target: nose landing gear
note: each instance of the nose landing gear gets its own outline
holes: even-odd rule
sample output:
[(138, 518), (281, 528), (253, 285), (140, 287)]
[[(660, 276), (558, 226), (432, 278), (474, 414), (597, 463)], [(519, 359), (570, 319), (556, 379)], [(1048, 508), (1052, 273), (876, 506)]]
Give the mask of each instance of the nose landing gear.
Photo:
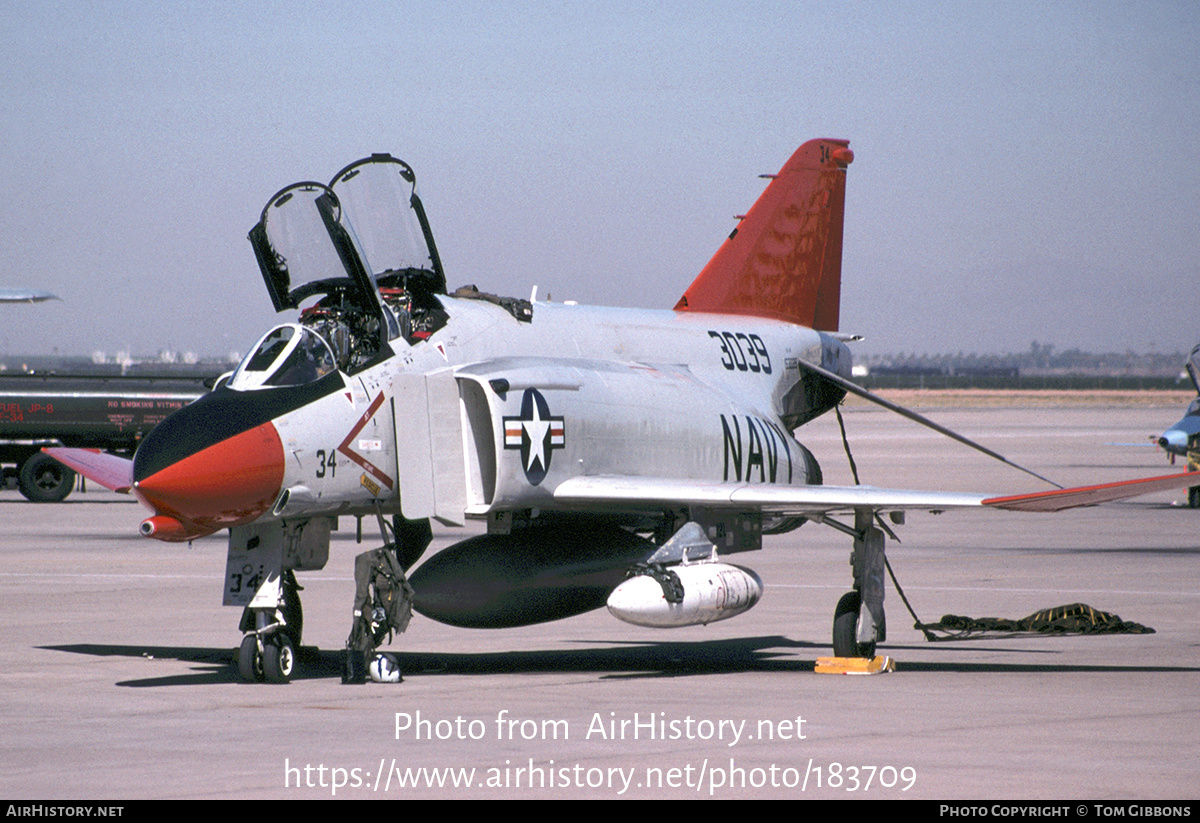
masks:
[(288, 683), (295, 671), (296, 649), (300, 642), (303, 623), (303, 614), (298, 593), (300, 589), (291, 570), (286, 570), (282, 576), (280, 590), (280, 605), (273, 609), (247, 607), (243, 613), (241, 628), (245, 633), (238, 652), (238, 667), (241, 677), (248, 682)]
[(851, 591), (842, 596), (836, 607), (833, 625), (833, 653), (836, 658), (872, 658), (875, 652), (875, 642), (859, 643), (858, 638), (858, 630), (862, 599), (859, 591)]

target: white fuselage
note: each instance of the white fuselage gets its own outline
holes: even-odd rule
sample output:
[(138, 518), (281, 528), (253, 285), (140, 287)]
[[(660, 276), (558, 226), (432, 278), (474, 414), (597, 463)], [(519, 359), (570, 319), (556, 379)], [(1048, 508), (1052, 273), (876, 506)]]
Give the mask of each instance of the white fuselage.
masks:
[(550, 303), (535, 303), (532, 322), (520, 322), (498, 305), (475, 299), (440, 298), (450, 319), (426, 341), (391, 343), (397, 354), (345, 379), (347, 388), (274, 419), (285, 454), (284, 490), (290, 492), (273, 513), (278, 516), (361, 511), (380, 506), (412, 518), (434, 515), (450, 523), (504, 509), (553, 508), (553, 489), (563, 480), (581, 475), (668, 476), (707, 480), (793, 484), (810, 482), (806, 462), (783, 422), (807, 361), (844, 375), (851, 371), (848, 349), (831, 336), (781, 321), (726, 315), (600, 308)]

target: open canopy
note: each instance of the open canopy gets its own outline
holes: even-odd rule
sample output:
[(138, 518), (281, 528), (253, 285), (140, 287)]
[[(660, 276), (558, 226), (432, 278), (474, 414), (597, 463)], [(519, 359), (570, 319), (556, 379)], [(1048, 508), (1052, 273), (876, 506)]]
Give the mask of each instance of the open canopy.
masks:
[(375, 316), (382, 312), (378, 288), (396, 286), (444, 295), (445, 278), (425, 213), (415, 188), (415, 176), (408, 165), (386, 154), (376, 154), (341, 169), (328, 186), (307, 180), (284, 188), (271, 198), (249, 235), (269, 293), (277, 311), (296, 309), (312, 297), (329, 298)]

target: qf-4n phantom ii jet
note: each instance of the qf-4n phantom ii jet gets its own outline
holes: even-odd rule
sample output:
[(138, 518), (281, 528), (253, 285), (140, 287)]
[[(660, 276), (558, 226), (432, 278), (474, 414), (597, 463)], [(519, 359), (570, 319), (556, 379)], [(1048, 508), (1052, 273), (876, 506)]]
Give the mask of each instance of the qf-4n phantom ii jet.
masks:
[(181, 542), (230, 529), (225, 604), (244, 607), (239, 665), (247, 679), (288, 680), (303, 623), (293, 572), (324, 568), (338, 517), (369, 518), (407, 570), (428, 547), (431, 519), (448, 526), (486, 519), (487, 531), (432, 556), (411, 574), (416, 612), (462, 627), (510, 627), (563, 618), (604, 606), (624, 621), (654, 627), (700, 624), (737, 615), (754, 605), (763, 590), (757, 575), (719, 556), (761, 548), (763, 535), (789, 531), (812, 519), (852, 538), (852, 588), (835, 607), (832, 644), (838, 656), (870, 656), (886, 635), (883, 609), (884, 513), (899, 523), (903, 512), (971, 506), (1048, 511), (1191, 485), (1183, 475), (1010, 497), (823, 485), (818, 463), (792, 433), (854, 392), (997, 457), (1004, 458), (852, 384), (848, 336), (838, 332), (845, 179), (853, 154), (844, 140), (818, 139), (799, 147), (671, 310), (610, 309), (492, 297), (469, 287), (450, 293), (410, 166), (386, 154), (346, 166), (328, 185), (302, 181), (272, 196), (249, 236), (275, 309), (300, 312), (298, 318), (268, 331), (222, 386), (166, 419), (145, 438), (132, 461), (78, 450), (52, 450), (53, 455), (111, 488), (132, 492), (154, 513), (141, 524), (142, 535)]

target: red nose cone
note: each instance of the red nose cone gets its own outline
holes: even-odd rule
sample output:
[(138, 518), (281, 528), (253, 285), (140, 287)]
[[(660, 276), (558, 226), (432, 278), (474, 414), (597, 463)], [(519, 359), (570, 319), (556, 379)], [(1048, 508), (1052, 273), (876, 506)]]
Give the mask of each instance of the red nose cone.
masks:
[[(175, 518), (194, 536), (208, 534), (229, 526), (251, 521), (266, 512), (279, 494), (283, 480), (284, 458), (281, 442), (273, 425), (268, 422), (230, 437), (182, 459), (135, 483), (133, 492), (159, 514)], [(172, 539), (186, 539), (175, 535)]]

